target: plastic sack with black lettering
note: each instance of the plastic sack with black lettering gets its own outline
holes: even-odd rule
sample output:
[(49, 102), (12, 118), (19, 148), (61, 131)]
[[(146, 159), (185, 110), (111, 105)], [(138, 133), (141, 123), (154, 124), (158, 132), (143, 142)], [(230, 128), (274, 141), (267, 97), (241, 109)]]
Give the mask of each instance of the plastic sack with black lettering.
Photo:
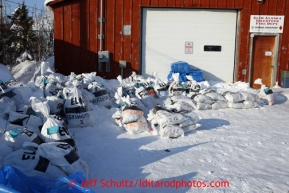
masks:
[(4, 98), (2, 97), (6, 97), (10, 99), (11, 99), (16, 106), (16, 110), (21, 109), (25, 104), (23, 99), (22, 96), (16, 95), (16, 93), (12, 91), (14, 90), (10, 88), (1, 80), (0, 81), (0, 99)]
[(184, 135), (184, 130), (178, 125), (186, 119), (182, 114), (169, 112), (164, 109), (160, 107), (155, 107), (153, 111), (150, 111), (153, 113), (147, 118), (151, 120), (152, 134), (156, 134), (157, 133), (163, 138), (175, 138), (180, 137)]
[[(37, 149), (38, 145), (34, 143), (28, 143), (26, 142), (21, 149), (15, 151), (6, 156), (2, 161), (2, 164), (5, 165), (9, 164), (18, 169), (28, 176), (37, 176), (47, 178), (45, 179), (57, 180), (59, 177), (66, 176), (66, 173), (60, 168), (55, 164), (51, 162), (46, 158), (38, 154)], [(56, 152), (52, 152), (50, 153), (54, 153)]]
[(172, 76), (172, 80), (173, 80), (170, 85), (168, 89), (168, 91), (170, 96), (175, 95), (186, 95), (186, 93), (188, 90), (184, 84), (183, 85), (181, 81), (179, 81), (179, 78), (180, 74), (178, 73), (173, 73)]
[(65, 117), (66, 115), (67, 124), (68, 128), (73, 127), (83, 127), (90, 126), (92, 125), (91, 114), (87, 109), (86, 105), (84, 102), (82, 94), (80, 90), (76, 87), (77, 81), (73, 81), (74, 87), (70, 90), (68, 94), (64, 91), (63, 93), (65, 97), (64, 109)]
[(47, 96), (46, 98), (49, 106), (50, 108), (50, 114), (57, 114), (57, 115), (61, 114), (61, 113), (63, 109), (64, 101), (65, 100), (57, 96)]
[(38, 146), (38, 154), (42, 156), (61, 168), (67, 175), (70, 175), (76, 172), (82, 171), (85, 177), (88, 179), (88, 167), (85, 161), (80, 158), (78, 154), (75, 150), (75, 148), (68, 143), (62, 142), (51, 142), (47, 143), (44, 143)]
[(59, 140), (64, 140), (72, 138), (70, 137), (65, 124), (63, 120), (59, 117), (55, 115), (50, 115), (49, 112), (50, 111), (49, 107), (47, 103), (46, 104), (42, 102), (38, 99), (34, 97), (31, 97), (31, 104), (33, 109), (37, 112), (41, 112), (46, 118), (46, 120), (41, 129), (41, 136), (44, 142), (53, 142)]
[(149, 109), (153, 109), (154, 107), (154, 106), (158, 105), (158, 103), (154, 97), (148, 94), (144, 87), (140, 87), (138, 88), (137, 88), (135, 92), (136, 92), (136, 94), (137, 98), (141, 100), (141, 101), (144, 105), (145, 106)]
[(45, 96), (44, 94), (45, 97), (50, 96), (57, 96), (59, 92), (59, 91), (63, 90), (62, 84), (61, 86), (57, 81), (53, 81), (49, 80), (49, 82), (45, 87), (44, 92)]
[(153, 76), (156, 78), (153, 80), (152, 79), (152, 83), (151, 85), (154, 89), (156, 93), (159, 97), (163, 96), (167, 96), (168, 95), (168, 91), (169, 85), (167, 80), (163, 80), (158, 77), (157, 72), (153, 72)]
[[(184, 133), (189, 132), (194, 130), (201, 125), (196, 123), (200, 120), (200, 117), (194, 112), (190, 112), (185, 114), (179, 113), (167, 112), (160, 107), (157, 107), (153, 110), (157, 111), (154, 118), (152, 112), (148, 118), (148, 119), (152, 120), (151, 125), (153, 130), (158, 130), (161, 137), (170, 138), (174, 138), (178, 137), (183, 136)], [(167, 116), (169, 121), (164, 121), (159, 117), (160, 113), (162, 117)], [(163, 111), (164, 112), (159, 112), (159, 111)], [(159, 124), (159, 126), (156, 125)]]
[(14, 150), (16, 150), (21, 149), (25, 141), (26, 142), (31, 142), (35, 143), (39, 145), (39, 144), (43, 143), (43, 141), (38, 135), (33, 132), (22, 126), (21, 126), (10, 124), (6, 129), (4, 133), (6, 144)]
[(100, 84), (96, 82), (93, 82), (88, 85), (88, 90), (93, 94), (95, 98), (93, 99), (93, 103), (97, 105), (103, 106), (109, 108), (112, 106), (112, 105), (109, 94), (104, 86), (105, 85)]
[(179, 113), (170, 112), (164, 109), (160, 108), (154, 108), (155, 112), (155, 118), (158, 122), (159, 123), (161, 128), (162, 128), (167, 125), (176, 125), (181, 123), (186, 120), (186, 118), (183, 114)]
[(82, 79), (83, 77), (82, 81), (84, 88), (87, 88), (90, 83), (101, 80), (101, 78), (96, 76), (96, 72), (93, 72), (89, 73), (82, 73)]
[(186, 77), (188, 81), (187, 82), (187, 86), (189, 89), (189, 93), (191, 93), (191, 95), (199, 93), (201, 89), (201, 87), (200, 83), (199, 83), (195, 80), (194, 79), (191, 75), (190, 75), (186, 76)]
[[(170, 97), (166, 99), (164, 103), (164, 106), (168, 109), (174, 112), (190, 112), (194, 110), (195, 108), (195, 104), (194, 106), (190, 105), (192, 104), (181, 100), (180, 101), (176, 100), (172, 100), (172, 98)], [(181, 96), (183, 95), (178, 95)]]

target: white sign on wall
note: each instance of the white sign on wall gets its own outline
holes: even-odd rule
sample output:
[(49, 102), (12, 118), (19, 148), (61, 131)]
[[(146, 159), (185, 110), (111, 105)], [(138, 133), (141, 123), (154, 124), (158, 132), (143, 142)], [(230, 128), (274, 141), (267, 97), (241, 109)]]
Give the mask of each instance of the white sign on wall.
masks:
[(193, 54), (193, 42), (189, 41), (186, 41), (185, 44), (185, 54)]
[(283, 33), (284, 23), (284, 16), (270, 15), (251, 15), (250, 22), (250, 32), (256, 32), (273, 33)]

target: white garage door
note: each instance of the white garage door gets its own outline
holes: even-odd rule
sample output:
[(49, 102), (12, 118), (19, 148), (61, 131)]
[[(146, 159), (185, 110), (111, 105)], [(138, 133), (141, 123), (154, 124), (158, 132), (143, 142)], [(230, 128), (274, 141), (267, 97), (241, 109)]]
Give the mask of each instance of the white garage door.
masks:
[(142, 74), (146, 77), (152, 75), (155, 71), (162, 80), (167, 78), (173, 62), (182, 61), (189, 63), (190, 67), (201, 69), (206, 80), (229, 81), (233, 81), (234, 64), (237, 14), (237, 10), (220, 10), (198, 9), (178, 9), (156, 8), (143, 8), (142, 48)]

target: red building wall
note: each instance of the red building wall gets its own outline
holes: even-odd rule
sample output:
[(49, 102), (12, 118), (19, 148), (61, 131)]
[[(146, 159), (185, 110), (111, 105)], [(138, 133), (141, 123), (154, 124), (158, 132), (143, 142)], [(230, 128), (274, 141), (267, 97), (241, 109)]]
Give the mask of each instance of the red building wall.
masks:
[[(58, 0), (49, 4), (54, 8), (55, 22), (54, 28), (55, 34), (55, 66), (57, 71), (67, 75), (71, 72), (79, 73), (96, 71), (97, 75), (108, 78), (114, 78), (121, 74), (121, 70), (118, 65), (119, 60), (126, 60), (128, 65), (124, 70), (124, 77), (130, 76), (132, 70), (140, 73), (141, 39), (141, 7), (187, 8), (234, 9), (240, 10), (239, 27), (238, 32), (236, 70), (236, 81), (248, 81), (249, 76), (250, 48), (250, 35), (249, 33), (250, 15), (285, 15), (284, 28), (284, 32), (280, 36), (277, 79), (280, 80), (280, 70), (288, 70), (289, 58), (289, 0), (264, 0), (264, 4), (258, 4), (257, 0), (103, 0), (103, 6), (105, 22), (103, 25), (103, 31), (105, 38), (103, 41), (103, 50), (107, 50), (111, 52), (111, 73), (97, 72), (98, 56), (97, 56), (100, 46), (100, 41), (98, 38), (100, 24), (97, 20), (100, 16), (100, 0)], [(123, 35), (123, 25), (131, 25), (131, 35)], [(241, 69), (246, 69), (248, 73), (244, 76)]]

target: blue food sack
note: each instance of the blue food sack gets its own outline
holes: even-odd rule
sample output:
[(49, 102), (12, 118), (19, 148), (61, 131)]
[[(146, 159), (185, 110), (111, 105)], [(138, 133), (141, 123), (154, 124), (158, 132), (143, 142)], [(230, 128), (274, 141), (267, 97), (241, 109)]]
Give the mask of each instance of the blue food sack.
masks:
[(178, 62), (172, 63), (171, 66), (171, 71), (174, 73), (178, 73), (182, 74), (183, 73), (187, 74), (191, 71), (190, 70), (189, 66), (187, 62), (179, 61)]

